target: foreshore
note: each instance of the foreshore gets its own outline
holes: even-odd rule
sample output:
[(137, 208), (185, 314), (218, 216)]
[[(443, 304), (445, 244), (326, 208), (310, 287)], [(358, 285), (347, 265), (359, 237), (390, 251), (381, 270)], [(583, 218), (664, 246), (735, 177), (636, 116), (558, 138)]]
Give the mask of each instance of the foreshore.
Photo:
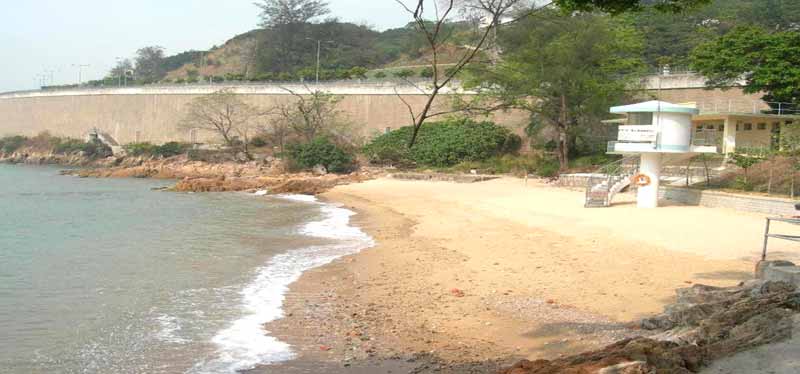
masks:
[[(315, 194), (325, 202), (342, 206), (357, 213), (351, 221), (374, 239), (377, 246), (309, 271), (289, 287), (283, 307), (285, 318), (264, 325), (266, 332), (291, 345), (297, 357), (289, 362), (255, 368), (251, 373), (398, 373), (490, 373), (522, 359), (555, 359), (602, 348), (622, 339), (652, 334), (639, 328), (641, 319), (658, 313), (675, 299), (675, 289), (697, 285), (732, 286), (752, 277), (763, 239), (763, 216), (730, 210), (671, 205), (654, 210), (636, 209), (632, 196), (622, 195), (611, 209), (583, 209), (584, 191), (559, 188), (540, 181), (507, 177), (476, 183), (405, 181), (383, 176), (381, 170), (368, 170), (345, 176), (284, 173), (261, 164), (207, 163), (177, 158), (164, 160), (110, 159), (92, 169), (71, 170), (73, 176), (162, 178), (179, 180), (174, 191), (253, 191), (267, 189), (271, 193)], [(771, 252), (786, 260), (800, 260), (800, 251), (786, 243), (775, 243)], [(782, 227), (783, 232), (799, 234), (797, 228)]]
[[(373, 373), (395, 360), (425, 360), (421, 366), (447, 372), (485, 372), (520, 359), (556, 358), (602, 347), (617, 340), (643, 334), (635, 321), (660, 312), (674, 297), (676, 289), (698, 283), (728, 287), (750, 278), (760, 249), (763, 221), (762, 216), (720, 209), (680, 206), (643, 211), (626, 202), (609, 209), (583, 209), (581, 192), (510, 178), (472, 184), (402, 181), (384, 178), (335, 188), (321, 196), (357, 212), (354, 222), (377, 240), (376, 247), (308, 272), (291, 287), (285, 303), (286, 317), (266, 326), (267, 331), (294, 346), (299, 359), (276, 367), (264, 367), (264, 372), (301, 367), (311, 362), (359, 367), (374, 362)], [(774, 249), (788, 259), (798, 254), (787, 245), (779, 244)]]

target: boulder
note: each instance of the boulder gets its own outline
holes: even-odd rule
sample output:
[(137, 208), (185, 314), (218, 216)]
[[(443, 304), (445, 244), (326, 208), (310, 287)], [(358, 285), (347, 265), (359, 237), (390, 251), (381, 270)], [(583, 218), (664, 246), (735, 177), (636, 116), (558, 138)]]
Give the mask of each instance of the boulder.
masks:
[(665, 312), (660, 315), (645, 319), (641, 323), (641, 327), (648, 330), (662, 330), (655, 335), (624, 340), (598, 350), (556, 360), (522, 361), (499, 373), (506, 374), (576, 373), (695, 373), (713, 360), (728, 356), (740, 351), (786, 339), (791, 336), (793, 316), (800, 310), (800, 295), (794, 285), (784, 282), (756, 280), (744, 282), (737, 286), (724, 288), (699, 285), (677, 290), (678, 298), (676, 303), (665, 308)]

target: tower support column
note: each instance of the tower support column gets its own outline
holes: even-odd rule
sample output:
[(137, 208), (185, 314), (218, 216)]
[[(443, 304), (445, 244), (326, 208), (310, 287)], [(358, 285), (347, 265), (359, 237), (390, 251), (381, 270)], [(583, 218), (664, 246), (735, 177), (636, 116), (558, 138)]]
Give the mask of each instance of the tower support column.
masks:
[(658, 153), (645, 153), (641, 154), (640, 173), (650, 178), (650, 184), (646, 186), (639, 186), (637, 194), (637, 207), (642, 208), (654, 208), (658, 207), (658, 199), (659, 183), (661, 168), (662, 155)]

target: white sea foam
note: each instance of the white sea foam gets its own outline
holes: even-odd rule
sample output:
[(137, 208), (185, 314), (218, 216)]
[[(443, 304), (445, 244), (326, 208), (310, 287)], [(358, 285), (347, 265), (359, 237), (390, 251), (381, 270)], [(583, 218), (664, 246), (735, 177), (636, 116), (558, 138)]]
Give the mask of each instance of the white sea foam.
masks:
[(281, 195), (280, 198), (309, 203), (319, 204), (323, 214), (323, 220), (309, 223), (300, 228), (299, 233), (305, 235), (336, 240), (336, 244), (310, 246), (273, 257), (265, 266), (259, 269), (257, 277), (242, 291), (244, 316), (236, 321), (229, 327), (219, 332), (212, 340), (218, 347), (217, 358), (199, 364), (194, 367), (191, 373), (231, 373), (252, 368), (258, 365), (288, 360), (294, 357), (290, 346), (269, 335), (262, 327), (266, 323), (281, 318), (283, 314), (282, 306), (289, 285), (298, 279), (304, 271), (327, 264), (340, 257), (356, 253), (375, 244), (367, 234), (349, 224), (353, 212), (333, 205), (319, 203), (313, 196), (297, 195)]
[(180, 322), (177, 317), (163, 314), (155, 318), (158, 323), (160, 324), (161, 328), (156, 335), (156, 338), (165, 342), (177, 344), (184, 344), (189, 342), (189, 340), (180, 337), (178, 334), (182, 328)]
[(268, 194), (268, 191), (266, 190), (259, 190), (255, 192), (252, 194), (255, 196), (264, 196)]

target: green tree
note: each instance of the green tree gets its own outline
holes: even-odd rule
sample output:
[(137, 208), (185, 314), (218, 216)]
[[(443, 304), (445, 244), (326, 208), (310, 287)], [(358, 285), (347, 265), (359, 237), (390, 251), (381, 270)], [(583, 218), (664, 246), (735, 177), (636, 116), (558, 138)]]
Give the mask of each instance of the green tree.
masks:
[(313, 19), (330, 13), (327, 1), (317, 0), (262, 0), (254, 4), (261, 9), (260, 17), (261, 19), (261, 26), (265, 28), (270, 28), (282, 25), (307, 23)]
[(135, 59), (135, 70), (136, 78), (146, 83), (150, 83), (155, 82), (163, 78), (166, 73), (166, 70), (164, 64), (164, 48), (159, 46), (148, 46), (138, 50)]
[(769, 32), (757, 26), (740, 27), (717, 39), (698, 46), (691, 54), (692, 67), (705, 76), (710, 86), (729, 86), (743, 78), (747, 84), (744, 88), (745, 93), (765, 92), (764, 101), (796, 103), (800, 100), (800, 70), (796, 67), (800, 66), (800, 32), (794, 31)]
[[(628, 88), (638, 78), (643, 66), (641, 58), (642, 42), (639, 34), (630, 26), (608, 16), (586, 13), (567, 15), (551, 11), (507, 29), (502, 36), (502, 43), (515, 46), (515, 52), (506, 55), (500, 65), (471, 68), (472, 78), (467, 82), (482, 93), (479, 98), (489, 110), (501, 108), (518, 108), (529, 112), (536, 131), (546, 127), (554, 129), (557, 135), (556, 148), (561, 169), (567, 168), (571, 149), (577, 138), (584, 134), (605, 116), (609, 107), (621, 101), (629, 94)], [(462, 107), (481, 107), (474, 102), (462, 103)]]
[(615, 14), (623, 13), (623, 12), (640, 10), (651, 7), (660, 11), (678, 12), (688, 10), (700, 5), (707, 4), (711, 0), (659, 0), (655, 1), (639, 0), (556, 0), (553, 2), (563, 9), (571, 10), (590, 11), (598, 10)]
[(354, 67), (349, 70), (349, 74), (351, 78), (362, 79), (366, 79), (368, 71), (368, 69), (364, 67), (359, 66), (355, 66), (357, 67)]
[(409, 78), (414, 75), (414, 71), (410, 69), (403, 69), (393, 73), (394, 76), (398, 78), (405, 79)]
[(748, 172), (751, 167), (763, 161), (763, 158), (755, 156), (739, 153), (733, 153), (729, 155), (729, 162), (734, 164), (739, 167), (743, 169), (744, 175), (744, 179), (743, 181), (746, 186), (748, 183)]
[(123, 77), (129, 73), (129, 72), (134, 70), (133, 62), (129, 59), (124, 59), (118, 61), (116, 65), (111, 70), (109, 73), (109, 77), (117, 79)]

